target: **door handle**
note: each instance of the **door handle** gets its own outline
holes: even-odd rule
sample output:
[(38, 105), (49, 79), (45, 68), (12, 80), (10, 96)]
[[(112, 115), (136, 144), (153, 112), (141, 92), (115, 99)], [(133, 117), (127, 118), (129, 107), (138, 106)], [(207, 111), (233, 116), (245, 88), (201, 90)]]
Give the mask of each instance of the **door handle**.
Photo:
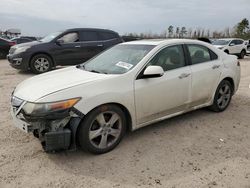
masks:
[(216, 69), (220, 67), (220, 65), (214, 65), (213, 64), (212, 69)]
[(187, 77), (190, 76), (190, 73), (182, 73), (179, 77), (179, 79), (182, 79)]
[(96, 46), (100, 47), (103, 47), (103, 44), (99, 44)]
[(78, 45), (76, 46), (74, 47), (76, 48), (80, 48), (82, 46)]

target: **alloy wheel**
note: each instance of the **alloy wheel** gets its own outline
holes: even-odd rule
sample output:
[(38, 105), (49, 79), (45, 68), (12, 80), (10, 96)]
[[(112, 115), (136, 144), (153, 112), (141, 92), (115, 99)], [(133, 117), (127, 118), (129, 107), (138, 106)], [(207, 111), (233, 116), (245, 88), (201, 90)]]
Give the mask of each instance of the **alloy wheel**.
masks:
[(226, 84), (224, 85), (220, 88), (217, 100), (217, 103), (219, 107), (220, 108), (222, 109), (226, 107), (230, 101), (231, 94), (231, 90), (229, 85)]
[(47, 59), (43, 57), (36, 59), (34, 63), (34, 66), (37, 71), (42, 72), (46, 72), (49, 68), (50, 65), (48, 59)]
[(122, 131), (122, 121), (120, 116), (115, 112), (111, 111), (106, 111), (108, 112), (103, 112), (97, 115), (90, 127), (89, 134), (89, 139), (91, 144), (97, 148), (102, 149), (108, 148), (114, 144), (120, 136)]

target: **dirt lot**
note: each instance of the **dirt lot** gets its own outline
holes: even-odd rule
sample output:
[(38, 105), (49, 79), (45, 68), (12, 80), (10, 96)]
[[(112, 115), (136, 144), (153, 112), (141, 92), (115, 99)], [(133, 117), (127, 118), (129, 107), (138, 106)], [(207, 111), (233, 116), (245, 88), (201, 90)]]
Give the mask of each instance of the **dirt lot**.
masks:
[(37, 139), (13, 127), (9, 110), (10, 106), (9, 102), (11, 93), (16, 85), (33, 74), (21, 72), (11, 68), (6, 60), (0, 60), (0, 183), (0, 187), (106, 187), (168, 187), (172, 188), (187, 187), (219, 187), (250, 188), (250, 91), (249, 87), (250, 81), (250, 57), (241, 61), (242, 77), (239, 90), (233, 98), (230, 107), (223, 113), (214, 113), (204, 109), (193, 112), (143, 128), (127, 135), (118, 147), (110, 153), (98, 156), (85, 153), (81, 151), (69, 152), (62, 152), (54, 154), (48, 154), (43, 151)]

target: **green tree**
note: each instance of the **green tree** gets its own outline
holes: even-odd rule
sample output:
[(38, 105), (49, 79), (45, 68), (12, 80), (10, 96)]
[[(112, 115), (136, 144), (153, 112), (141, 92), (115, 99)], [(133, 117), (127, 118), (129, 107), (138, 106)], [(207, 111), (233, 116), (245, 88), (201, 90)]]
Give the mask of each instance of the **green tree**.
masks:
[(176, 37), (179, 38), (180, 28), (178, 26), (176, 29)]
[(171, 24), (168, 28), (168, 35), (170, 39), (173, 35), (174, 28)]
[(243, 37), (243, 39), (245, 35), (249, 33), (249, 23), (248, 19), (244, 18), (243, 20), (236, 25), (236, 36), (239, 37)]
[(180, 37), (183, 38), (187, 33), (186, 27), (182, 27), (180, 33)]

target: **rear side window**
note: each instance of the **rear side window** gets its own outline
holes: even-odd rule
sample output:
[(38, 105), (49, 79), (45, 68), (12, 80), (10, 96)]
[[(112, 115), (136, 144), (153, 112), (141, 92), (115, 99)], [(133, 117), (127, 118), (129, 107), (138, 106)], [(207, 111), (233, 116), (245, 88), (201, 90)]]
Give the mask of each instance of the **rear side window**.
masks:
[(243, 41), (241, 40), (237, 40), (237, 45), (239, 45), (243, 44)]
[(99, 33), (101, 40), (109, 40), (113, 39), (118, 38), (117, 34), (113, 33), (105, 32), (101, 32)]
[(98, 41), (98, 36), (97, 32), (93, 31), (82, 31), (81, 34), (81, 40), (84, 41)]
[(187, 45), (188, 50), (191, 58), (192, 64), (197, 64), (209, 61), (211, 60), (210, 53), (209, 49), (207, 47), (199, 45), (191, 44), (189, 45)]
[(210, 54), (211, 60), (215, 60), (218, 59), (218, 55), (211, 50), (209, 50)]

